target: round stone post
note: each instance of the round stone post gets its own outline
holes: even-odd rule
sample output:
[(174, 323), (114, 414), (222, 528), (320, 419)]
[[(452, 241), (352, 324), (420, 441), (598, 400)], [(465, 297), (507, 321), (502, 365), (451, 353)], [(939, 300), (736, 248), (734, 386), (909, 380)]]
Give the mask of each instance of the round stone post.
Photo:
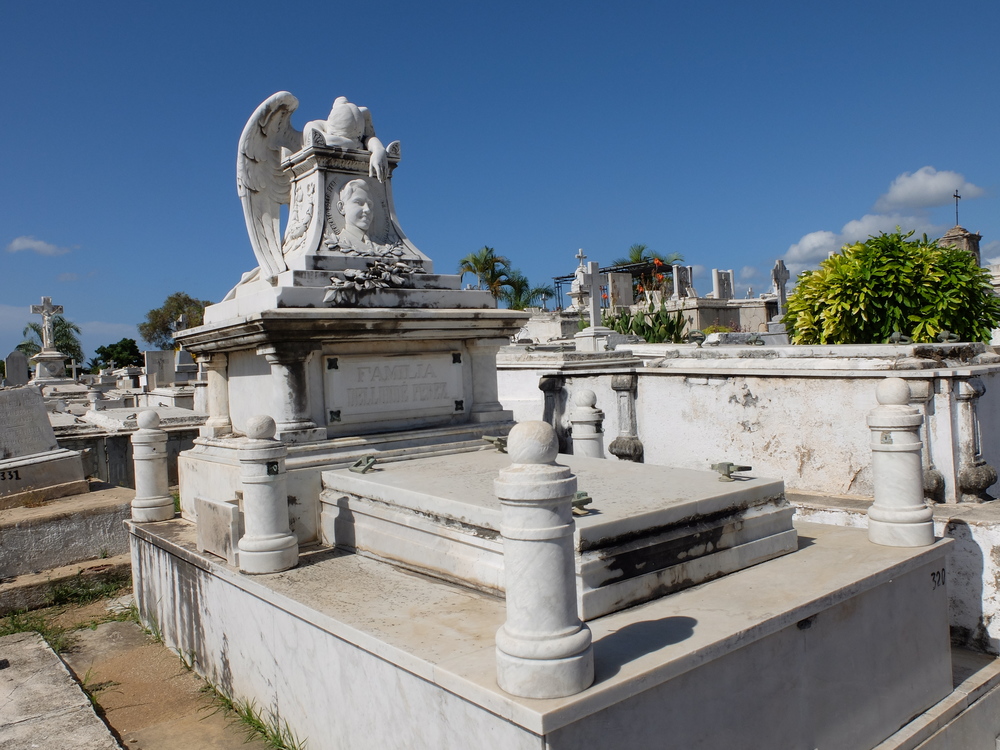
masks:
[(159, 428), (160, 418), (154, 410), (145, 410), (138, 413), (137, 418), (138, 429), (131, 437), (134, 464), (135, 496), (131, 503), (131, 517), (134, 522), (144, 523), (168, 520), (174, 518), (174, 500), (168, 491), (167, 444), (167, 433)]
[(513, 463), (495, 481), (495, 491), (502, 504), (501, 532), (503, 543), (507, 619), (496, 635), (497, 683), (507, 693), (528, 698), (558, 698), (578, 693), (593, 684), (594, 668), (590, 629), (579, 620), (576, 602), (576, 583), (574, 566), (572, 501), (578, 483), (568, 468), (555, 464), (559, 444), (554, 429), (546, 423), (537, 421), (517, 424), (509, 433), (507, 448)]
[(239, 450), (240, 472), (243, 491), (243, 503), (245, 534), (239, 541), (239, 567), (242, 572), (254, 574), (273, 573), (293, 568), (298, 562), (297, 538), (290, 532), (285, 467), (287, 447), (275, 438), (276, 422), (266, 414), (250, 417), (246, 425), (247, 438)]
[(924, 502), (920, 429), (923, 417), (916, 408), (909, 406), (910, 392), (906, 381), (900, 378), (886, 378), (878, 386), (875, 394), (880, 405), (869, 413), (867, 421), (872, 433), (872, 468), (875, 500), (868, 512), (870, 542), (886, 546), (911, 547), (930, 545), (934, 542), (933, 512)]
[(596, 402), (596, 395), (592, 390), (586, 389), (577, 392), (574, 396), (575, 407), (571, 415), (573, 451), (574, 455), (598, 458), (604, 458), (603, 441), (603, 424), (604, 414), (602, 410), (595, 408)]

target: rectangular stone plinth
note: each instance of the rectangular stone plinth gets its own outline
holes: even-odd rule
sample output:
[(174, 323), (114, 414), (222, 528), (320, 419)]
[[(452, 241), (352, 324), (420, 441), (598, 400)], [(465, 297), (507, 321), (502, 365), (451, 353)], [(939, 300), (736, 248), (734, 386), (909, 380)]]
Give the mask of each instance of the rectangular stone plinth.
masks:
[[(558, 459), (577, 475), (579, 488), (593, 498), (586, 515), (576, 516), (575, 546), (579, 614), (586, 621), (712, 579), (795, 550), (797, 537), (792, 525), (793, 510), (786, 502), (780, 480), (742, 479), (729, 483), (719, 481), (719, 474), (561, 455)], [(325, 542), (493, 593), (504, 591), (502, 541), (499, 534), (501, 509), (492, 484), (500, 469), (510, 465), (509, 455), (488, 451), (461, 455), (425, 458), (378, 466), (364, 475), (342, 470), (323, 472), (321, 535)]]
[(801, 524), (799, 551), (725, 577), (591, 622), (596, 668), (596, 683), (578, 695), (552, 700), (519, 699), (496, 686), (495, 633), (506, 617), (503, 600), (469, 589), (443, 584), (364, 557), (318, 549), (303, 555), (299, 568), (273, 575), (247, 576), (194, 550), (196, 529), (182, 518), (155, 524), (131, 525), (137, 601), (144, 621), (156, 624), (167, 646), (191, 657), (196, 669), (233, 697), (271, 708), (310, 748), (349, 747), (522, 750), (586, 748), (871, 748), (947, 696), (952, 688), (945, 586), (935, 586), (932, 574), (942, 569), (947, 542), (918, 550), (871, 545), (863, 531)]
[(0, 461), (0, 510), (27, 505), (89, 491), (89, 485), (85, 478), (80, 452), (57, 448), (46, 452)]

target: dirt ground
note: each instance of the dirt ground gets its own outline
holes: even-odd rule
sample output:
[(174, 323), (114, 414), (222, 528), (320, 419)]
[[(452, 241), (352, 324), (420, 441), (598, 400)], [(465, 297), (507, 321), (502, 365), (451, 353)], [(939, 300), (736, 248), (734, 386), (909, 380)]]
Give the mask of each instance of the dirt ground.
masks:
[(69, 645), (59, 654), (92, 698), (99, 713), (126, 750), (255, 750), (272, 747), (259, 738), (248, 741), (244, 726), (233, 714), (223, 708), (202, 679), (185, 665), (179, 656), (154, 639), (121, 608), (125, 600), (113, 600), (119, 611), (109, 611), (109, 600), (103, 599), (91, 603), (63, 605), (29, 613), (33, 617), (43, 617), (52, 634), (67, 629), (62, 635)]

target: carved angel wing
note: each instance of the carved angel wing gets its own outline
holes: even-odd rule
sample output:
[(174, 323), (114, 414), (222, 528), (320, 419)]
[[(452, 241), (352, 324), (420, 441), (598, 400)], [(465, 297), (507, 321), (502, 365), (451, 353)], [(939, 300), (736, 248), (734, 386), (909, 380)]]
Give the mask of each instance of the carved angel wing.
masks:
[(280, 165), (282, 147), (296, 152), (302, 145), (302, 134), (291, 125), (291, 116), (298, 106), (298, 99), (288, 92), (282, 91), (272, 95), (259, 106), (246, 124), (239, 142), (237, 162), (237, 189), (242, 201), (248, 234), (263, 277), (270, 281), (279, 273), (287, 269), (281, 249), (280, 222), (280, 205), (290, 203), (290, 180), (282, 171)]

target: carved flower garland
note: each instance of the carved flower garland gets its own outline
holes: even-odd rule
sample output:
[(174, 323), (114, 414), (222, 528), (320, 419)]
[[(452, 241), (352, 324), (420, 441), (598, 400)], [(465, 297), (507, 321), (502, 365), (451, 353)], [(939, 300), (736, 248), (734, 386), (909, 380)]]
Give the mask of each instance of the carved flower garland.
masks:
[(374, 290), (390, 288), (412, 288), (413, 284), (412, 273), (424, 273), (423, 266), (415, 266), (402, 262), (388, 263), (377, 260), (367, 263), (367, 269), (345, 269), (343, 279), (336, 276), (331, 277), (331, 286), (327, 287), (324, 302), (336, 307), (358, 305), (359, 297)]

